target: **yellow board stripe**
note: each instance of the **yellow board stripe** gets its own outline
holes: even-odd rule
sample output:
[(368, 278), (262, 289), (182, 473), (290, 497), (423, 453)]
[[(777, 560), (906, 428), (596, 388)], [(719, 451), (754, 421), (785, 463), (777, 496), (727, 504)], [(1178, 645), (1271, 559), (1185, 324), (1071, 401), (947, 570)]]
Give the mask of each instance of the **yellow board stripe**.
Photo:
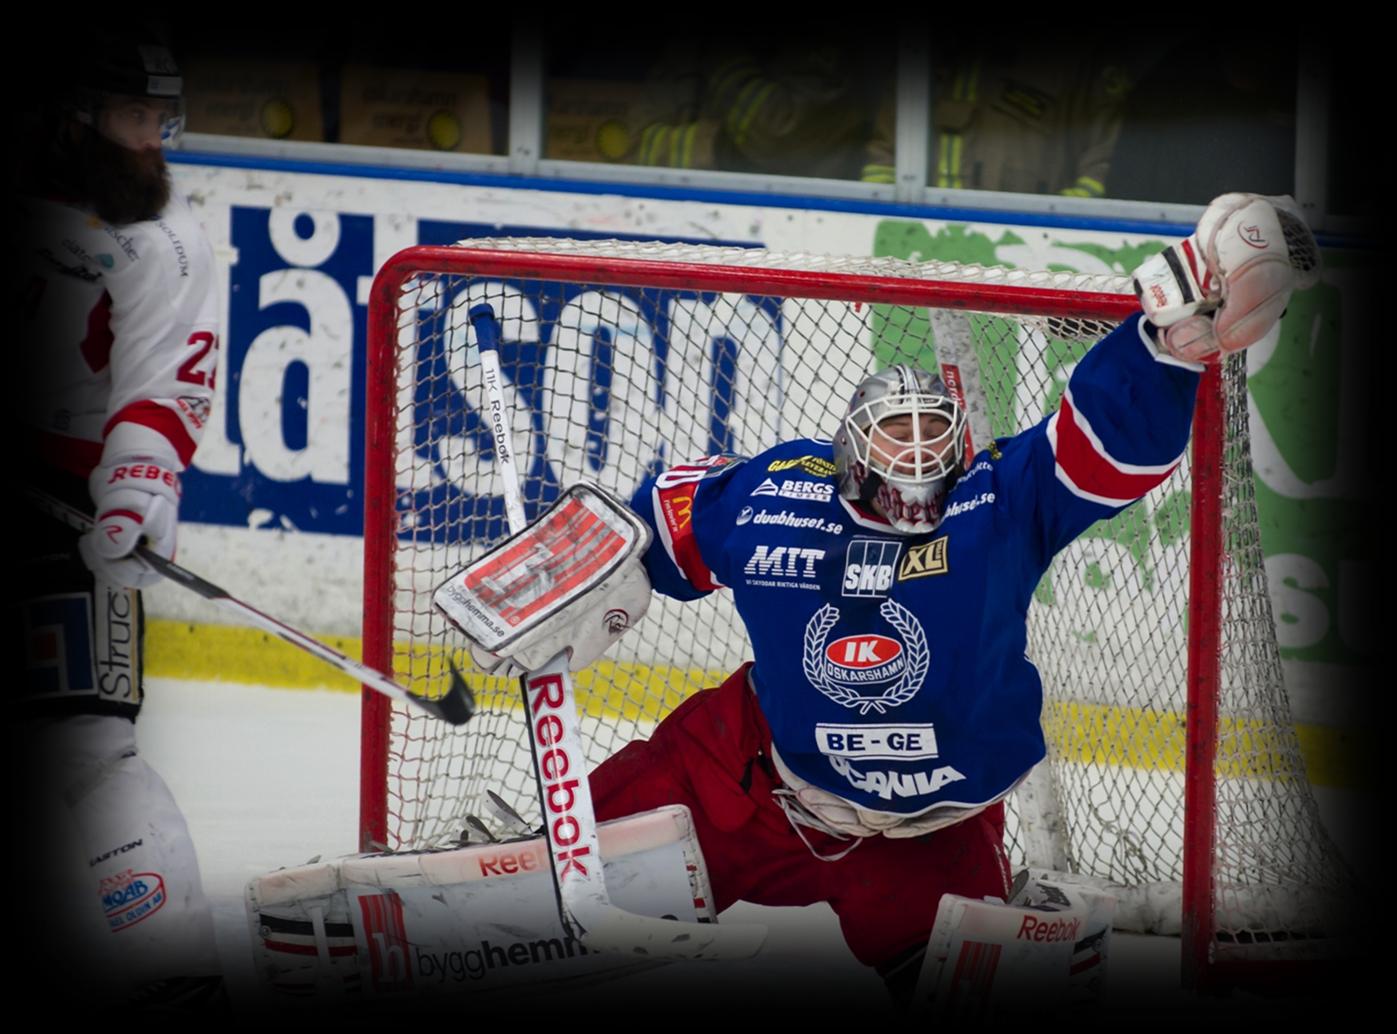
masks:
[[(1182, 714), (1137, 708), (1071, 703), (1050, 703), (1044, 715), (1044, 736), (1062, 746), (1062, 753), (1068, 760), (1079, 763), (1183, 773), (1186, 754), (1184, 720)], [(1223, 717), (1220, 726), (1216, 771), (1220, 777), (1283, 780), (1290, 778), (1285, 731), (1266, 721)], [(1345, 733), (1327, 726), (1303, 725), (1294, 727), (1310, 782), (1317, 785), (1357, 785), (1358, 769), (1351, 761), (1355, 751), (1344, 748)]]
[[(317, 688), (357, 693), (359, 685), (271, 635), (249, 628), (159, 620), (147, 621), (146, 672), (155, 677), (250, 683), (294, 689)], [(1066, 758), (1077, 763), (1183, 772), (1185, 754), (1183, 720), (1180, 714), (1117, 706), (1060, 703), (1050, 704), (1044, 716), (1045, 735), (1062, 744)], [(586, 714), (655, 722), (691, 693), (720, 683), (729, 672), (671, 668), (604, 661), (576, 678), (578, 707)], [(1262, 721), (1224, 718), (1221, 733), (1219, 775), (1278, 780), (1289, 779), (1282, 732)], [(1357, 786), (1361, 781), (1356, 759), (1362, 756), (1343, 730), (1321, 725), (1300, 725), (1295, 728), (1310, 783), (1321, 786)], [(512, 681), (473, 672), (464, 672), (482, 707), (517, 707), (517, 689)], [(400, 653), (396, 666), (410, 678), (441, 678), (445, 648), (418, 644), (407, 657)], [(318, 636), (324, 642), (352, 658), (362, 656), (359, 637)]]

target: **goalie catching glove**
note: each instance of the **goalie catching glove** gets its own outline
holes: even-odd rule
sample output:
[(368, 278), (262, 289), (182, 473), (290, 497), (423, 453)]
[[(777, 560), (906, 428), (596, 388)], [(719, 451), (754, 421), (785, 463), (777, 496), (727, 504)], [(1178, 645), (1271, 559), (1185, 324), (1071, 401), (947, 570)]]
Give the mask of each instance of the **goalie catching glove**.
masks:
[(1147, 319), (1159, 329), (1158, 341), (1174, 357), (1197, 363), (1218, 352), (1228, 353), (1254, 345), (1269, 333), (1284, 312), (1293, 289), (1313, 286), (1318, 276), (1318, 248), (1293, 199), (1232, 192), (1215, 199), (1205, 211), (1193, 235), (1145, 261), (1134, 273), (1134, 285)]
[(652, 539), (649, 526), (614, 496), (592, 485), (574, 485), (540, 518), (449, 579), (434, 594), (434, 604), (467, 638), (475, 665), (485, 671), (513, 677), (539, 668), (561, 651), (568, 650), (571, 671), (588, 667), (642, 617), (650, 601), (650, 584), (641, 560)]

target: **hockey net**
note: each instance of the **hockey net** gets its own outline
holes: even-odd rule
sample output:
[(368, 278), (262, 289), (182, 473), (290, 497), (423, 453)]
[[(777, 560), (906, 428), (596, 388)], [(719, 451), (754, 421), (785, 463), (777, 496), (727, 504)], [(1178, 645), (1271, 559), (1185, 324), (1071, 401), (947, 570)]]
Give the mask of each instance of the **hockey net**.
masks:
[[(902, 360), (935, 368), (937, 340), (959, 335), (978, 359), (983, 419), (997, 437), (1028, 427), (1053, 411), (1075, 361), (1134, 306), (1127, 279), (883, 259), (845, 259), (688, 245), (521, 238), (406, 250), (381, 271), (371, 297), (364, 659), (428, 695), (445, 685), (448, 660), (471, 670), (459, 637), (431, 605), (432, 589), (508, 532), (487, 424), (479, 361), (467, 310), (487, 301), (498, 316), (513, 431), (530, 518), (580, 478), (627, 497), (651, 470), (720, 451), (750, 455), (792, 436), (830, 437), (854, 387), (871, 369)], [(1194, 577), (1221, 590), (1217, 610), (1189, 582), (1196, 485), (1192, 458), (1144, 500), (1089, 530), (1055, 560), (1030, 609), (1029, 652), (1043, 675), (1049, 759), (1010, 803), (1011, 858), (1104, 881), (1120, 898), (1120, 925), (1144, 931), (1178, 932), (1182, 913), (1196, 964), (1322, 951), (1347, 876), (1319, 821), (1285, 696), (1262, 561), (1249, 455), (1244, 361), (1236, 357), (1225, 367), (1216, 413), (1202, 405), (1193, 440), (1220, 448), (1221, 488), (1207, 490), (1226, 518), (1212, 546), (1194, 544)], [(540, 819), (517, 684), (471, 674), (482, 712), (461, 730), (365, 696), (361, 844), (406, 849), (456, 844), (493, 789), (535, 823)], [(591, 765), (648, 732), (688, 694), (716, 684), (750, 656), (744, 630), (725, 592), (686, 605), (656, 597), (646, 619), (576, 683)], [(1207, 775), (1186, 777), (1190, 630), (1203, 634), (1205, 667), (1217, 672), (1216, 721), (1191, 733), (1215, 755)], [(1193, 839), (1192, 903), (1181, 903), (1186, 838)], [(1186, 784), (1203, 797), (1186, 814)]]

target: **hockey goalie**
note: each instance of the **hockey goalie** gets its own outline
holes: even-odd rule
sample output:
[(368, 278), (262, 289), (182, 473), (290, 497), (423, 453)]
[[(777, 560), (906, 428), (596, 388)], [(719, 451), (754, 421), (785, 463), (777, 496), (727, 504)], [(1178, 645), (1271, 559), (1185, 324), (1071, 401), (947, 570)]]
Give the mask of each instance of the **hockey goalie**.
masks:
[[(495, 673), (529, 673), (563, 655), (572, 671), (587, 667), (641, 617), (651, 590), (683, 601), (728, 590), (749, 634), (754, 656), (720, 685), (691, 696), (660, 723), (649, 740), (631, 743), (589, 774), (596, 819), (605, 823), (679, 804), (687, 812), (717, 914), (738, 900), (781, 907), (827, 901), (855, 958), (879, 972), (897, 1001), (926, 1003), (941, 984), (935, 965), (967, 923), (1035, 956), (1065, 990), (1083, 955), (1104, 959), (1103, 905), (1044, 879), (1014, 890), (1004, 845), (1004, 799), (1045, 755), (1040, 677), (1025, 655), (1030, 597), (1053, 557), (1091, 525), (1120, 511), (1167, 478), (1185, 453), (1200, 371), (1218, 355), (1249, 347), (1274, 333), (1292, 291), (1313, 277), (1318, 250), (1290, 200), (1229, 193), (1209, 205), (1194, 235), (1145, 262), (1134, 274), (1142, 311), (1109, 333), (1077, 364), (1055, 414), (1018, 435), (969, 450), (965, 410), (934, 372), (900, 364), (870, 374), (856, 388), (829, 440), (783, 441), (752, 457), (716, 455), (666, 469), (640, 484), (626, 506), (593, 489), (567, 493), (556, 507), (441, 588), (436, 602), (468, 639), (478, 667)], [(779, 522), (765, 509), (765, 496), (781, 497)], [(580, 505), (593, 515), (585, 528), (574, 521)]]

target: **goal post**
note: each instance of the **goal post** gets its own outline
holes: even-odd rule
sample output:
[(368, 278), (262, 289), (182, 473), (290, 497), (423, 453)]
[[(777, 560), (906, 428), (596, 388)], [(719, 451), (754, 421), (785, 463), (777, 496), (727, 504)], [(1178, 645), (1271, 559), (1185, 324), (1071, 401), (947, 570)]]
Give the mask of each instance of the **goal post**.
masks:
[[(1053, 412), (1075, 360), (1137, 306), (1126, 278), (882, 259), (787, 255), (734, 247), (540, 238), (472, 241), (459, 246), (410, 248), (389, 259), (374, 281), (369, 308), (365, 485), (364, 661), (429, 695), (448, 680), (448, 659), (470, 668), (460, 637), (430, 606), (434, 587), (507, 534), (468, 309), (488, 301), (500, 320), (504, 375), (515, 395), (513, 437), (530, 518), (581, 477), (628, 497), (649, 471), (719, 450), (750, 454), (790, 437), (829, 437), (854, 387), (871, 369), (902, 360), (932, 367), (954, 339), (976, 362), (981, 420), (995, 436), (1013, 434)], [(1030, 608), (1029, 651), (1043, 677), (1049, 760), (1009, 805), (1013, 862), (1067, 867), (1115, 892), (1128, 928), (1182, 934), (1186, 978), (1202, 987), (1269, 960), (1322, 956), (1333, 949), (1332, 919), (1350, 878), (1321, 826), (1286, 701), (1262, 560), (1249, 455), (1244, 358), (1236, 357), (1205, 375), (1188, 460), (1146, 499), (1091, 529), (1055, 559)], [(403, 850), (453, 844), (490, 788), (537, 820), (527, 740), (513, 683), (472, 674), (481, 714), (457, 732), (365, 693), (361, 753), (361, 848)], [(744, 629), (724, 593), (687, 605), (657, 598), (644, 622), (576, 681), (591, 765), (648, 731), (685, 696), (719, 681), (749, 655)]]

